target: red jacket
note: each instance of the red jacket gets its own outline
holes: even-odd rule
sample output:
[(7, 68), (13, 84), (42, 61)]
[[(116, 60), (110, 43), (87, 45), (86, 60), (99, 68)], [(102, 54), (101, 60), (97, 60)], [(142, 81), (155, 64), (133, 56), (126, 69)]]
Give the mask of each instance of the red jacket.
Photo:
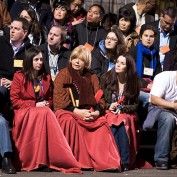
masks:
[[(35, 107), (36, 103), (36, 99), (32, 82), (26, 81), (23, 74), (19, 71), (15, 73), (14, 76), (11, 87), (10, 96), (11, 102), (12, 100), (12, 105), (14, 109), (20, 109), (28, 107)], [(43, 75), (42, 79), (42, 83), (44, 90), (44, 100), (48, 101), (51, 108), (52, 106), (52, 91), (51, 78), (49, 74), (47, 74), (45, 79)]]

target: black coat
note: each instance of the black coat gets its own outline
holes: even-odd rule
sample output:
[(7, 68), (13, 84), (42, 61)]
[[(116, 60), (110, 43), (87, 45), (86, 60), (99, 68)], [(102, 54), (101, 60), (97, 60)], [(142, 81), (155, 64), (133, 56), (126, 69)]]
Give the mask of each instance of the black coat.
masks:
[(99, 48), (100, 47), (96, 47), (92, 52), (92, 58), (91, 67), (91, 71), (96, 74), (99, 78), (105, 73), (108, 71), (109, 64), (109, 60), (103, 55), (105, 54), (102, 54)]
[(86, 42), (95, 47), (96, 46), (98, 46), (99, 42), (104, 39), (105, 39), (105, 38), (107, 34), (107, 32), (100, 26), (90, 27), (92, 26), (86, 25), (86, 22), (82, 22), (84, 23), (81, 23), (77, 25), (76, 24), (73, 30), (74, 36), (74, 47), (78, 46), (79, 45), (85, 45)]
[[(60, 70), (68, 66), (70, 54), (71, 52), (67, 49), (65, 47), (61, 47), (59, 52), (58, 55), (59, 53), (58, 65), (58, 69)], [(47, 73), (52, 74), (50, 73), (49, 60), (48, 49), (48, 45), (49, 44), (45, 43), (40, 46), (39, 47), (39, 48), (43, 54), (45, 68)]]
[(14, 59), (17, 59), (24, 60), (25, 56), (25, 51), (33, 45), (29, 43), (31, 42), (29, 40), (27, 37), (24, 41), (24, 46), (20, 48), (20, 49), (16, 54), (14, 57), (14, 52), (12, 47), (10, 43), (10, 39), (3, 36), (1, 36), (0, 39), (0, 78), (4, 77), (10, 80), (14, 79), (13, 78), (14, 73), (17, 69), (18, 68), (14, 68)]

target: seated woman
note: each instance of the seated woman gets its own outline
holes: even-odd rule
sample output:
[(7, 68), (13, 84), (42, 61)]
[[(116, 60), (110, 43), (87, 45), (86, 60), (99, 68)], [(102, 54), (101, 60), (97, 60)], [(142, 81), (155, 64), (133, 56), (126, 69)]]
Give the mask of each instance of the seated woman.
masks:
[(18, 71), (14, 76), (11, 88), (10, 96), (14, 110), (14, 120), (12, 132), (12, 136), (15, 143), (16, 155), (15, 164), (19, 166), (17, 168), (20, 170), (30, 171), (44, 166), (50, 168), (67, 173), (80, 173), (80, 167), (78, 163), (74, 157), (68, 144), (58, 123), (54, 114), (50, 108), (52, 107), (52, 88), (50, 75), (45, 73), (43, 65), (43, 61), (42, 54), (39, 49), (34, 47), (27, 50), (26, 53), (22, 71)]
[(60, 1), (56, 0), (55, 0), (53, 4), (53, 18), (48, 21), (46, 21), (42, 24), (43, 28), (42, 30), (43, 32), (44, 37), (46, 40), (47, 42), (47, 36), (49, 32), (49, 31), (53, 25), (59, 25), (63, 26), (66, 30), (67, 34), (66, 35), (66, 43), (63, 45), (70, 50), (72, 45), (71, 45), (73, 41), (72, 36), (73, 31), (72, 24), (69, 20), (69, 16), (71, 11), (69, 4), (63, 0)]
[(30, 24), (30, 29), (28, 37), (29, 37), (30, 41), (30, 43), (36, 46), (38, 46), (43, 42), (42, 39), (41, 29), (38, 21), (36, 13), (33, 9), (29, 8), (29, 9), (22, 10), (20, 13), (19, 17), (26, 18)]
[(127, 54), (120, 55), (117, 60), (115, 67), (111, 70), (104, 74), (101, 78), (101, 87), (104, 92), (104, 96), (106, 103), (106, 107), (107, 111), (105, 116), (110, 126), (115, 139), (117, 144), (118, 149), (120, 153), (122, 164), (123, 170), (128, 170), (134, 167), (135, 163), (138, 146), (138, 139), (137, 135), (138, 125), (138, 118), (136, 112), (138, 106), (139, 84), (134, 60), (131, 55)]
[(111, 28), (115, 29), (113, 28), (118, 28), (123, 34), (126, 45), (127, 51), (131, 48), (135, 46), (139, 39), (139, 35), (138, 34), (135, 30), (136, 23), (136, 19), (135, 14), (128, 10), (124, 8), (120, 8), (119, 11), (117, 22), (117, 25), (115, 25)]
[(108, 32), (110, 31), (112, 26), (116, 24), (117, 16), (116, 14), (112, 13), (107, 13), (107, 15), (106, 13), (101, 21), (101, 24), (104, 29)]
[(161, 67), (159, 58), (159, 54), (154, 47), (154, 44), (155, 38), (157, 34), (156, 30), (153, 26), (149, 25), (144, 25), (141, 27), (140, 34), (140, 40), (135, 47), (131, 48), (129, 52), (133, 57), (135, 60), (137, 73), (140, 79), (141, 86), (140, 96), (139, 94), (140, 105), (140, 109), (139, 115), (142, 119), (146, 117), (148, 105), (149, 103), (149, 93), (147, 93), (151, 90), (153, 78), (159, 73), (161, 72)]
[(99, 42), (99, 46), (94, 48), (94, 49), (92, 52), (92, 56), (93, 58), (91, 64), (91, 69), (99, 78), (105, 73), (113, 68), (117, 59), (117, 57), (125, 52), (126, 50), (125, 41), (124, 43), (123, 35), (121, 31), (117, 29), (112, 29), (107, 35), (105, 39)]
[(80, 45), (72, 51), (70, 58), (70, 63), (68, 67), (60, 71), (56, 78), (54, 82), (54, 108), (57, 119), (71, 148), (74, 155), (76, 159), (80, 164), (82, 168), (89, 169), (93, 169), (96, 171), (100, 171), (113, 169), (118, 171), (120, 168), (120, 160), (116, 145), (109, 126), (106, 121), (105, 117), (101, 116), (104, 110), (104, 100), (100, 97), (102, 97), (102, 92), (99, 88), (99, 82), (97, 76), (89, 71), (90, 66), (91, 62), (91, 55), (89, 50), (84, 46)]

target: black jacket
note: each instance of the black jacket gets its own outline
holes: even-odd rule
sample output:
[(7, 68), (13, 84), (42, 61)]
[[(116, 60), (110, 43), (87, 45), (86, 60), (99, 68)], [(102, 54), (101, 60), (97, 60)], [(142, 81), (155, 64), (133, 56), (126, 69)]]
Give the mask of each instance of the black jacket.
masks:
[(96, 74), (99, 78), (105, 73), (108, 71), (109, 63), (109, 59), (107, 59), (103, 53), (102, 53), (100, 48), (99, 47), (95, 47), (93, 51), (92, 52), (92, 58), (91, 67), (91, 71)]
[(81, 23), (77, 25), (75, 25), (74, 32), (73, 31), (74, 35), (74, 47), (78, 46), (79, 45), (85, 45), (86, 42), (95, 47), (96, 46), (98, 46), (99, 42), (104, 39), (105, 39), (105, 38), (107, 34), (107, 32), (100, 26), (99, 25), (94, 27), (88, 25), (86, 24), (88, 23), (84, 22), (82, 23)]
[(29, 43), (31, 42), (29, 40), (27, 37), (24, 41), (24, 46), (20, 48), (20, 49), (16, 54), (14, 57), (14, 52), (10, 43), (10, 39), (3, 36), (1, 36), (0, 39), (0, 78), (4, 77), (10, 80), (14, 79), (13, 78), (14, 73), (17, 69), (18, 68), (14, 68), (14, 59), (18, 59), (23, 60), (25, 59), (25, 51), (33, 45)]
[[(58, 65), (58, 69), (60, 70), (68, 66), (70, 54), (71, 52), (67, 49), (65, 47), (61, 47), (59, 52), (58, 55), (59, 53)], [(39, 48), (43, 54), (45, 68), (47, 73), (52, 74), (50, 73), (49, 60), (48, 49), (48, 45), (49, 44), (45, 43), (40, 46), (39, 47)]]

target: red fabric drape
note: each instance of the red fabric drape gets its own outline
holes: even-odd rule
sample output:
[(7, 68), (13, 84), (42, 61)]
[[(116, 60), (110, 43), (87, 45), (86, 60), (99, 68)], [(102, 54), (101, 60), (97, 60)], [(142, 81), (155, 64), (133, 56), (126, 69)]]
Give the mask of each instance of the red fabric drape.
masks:
[[(65, 173), (81, 173), (80, 166), (74, 157), (68, 144), (59, 125), (53, 112), (47, 107), (29, 107), (24, 109), (15, 110), (14, 124), (12, 132), (13, 139), (15, 143), (16, 150), (16, 154), (15, 165), (18, 164), (21, 170), (29, 171), (38, 168), (43, 165), (47, 166), (54, 169), (61, 171)], [(17, 164), (18, 158), (19, 160)]]
[(57, 118), (57, 119), (71, 148), (76, 159), (80, 163), (82, 168), (94, 168), (95, 171), (99, 171), (111, 169), (115, 168), (120, 169), (120, 158), (116, 145), (114, 138), (108, 124), (107, 123), (105, 117), (101, 117), (96, 120), (97, 121), (91, 122), (87, 122), (78, 117), (77, 115), (69, 111), (59, 110), (55, 113)]
[(106, 111), (106, 115), (105, 116), (109, 125), (110, 126), (114, 125), (119, 126), (123, 121), (126, 131), (127, 135), (129, 139), (130, 149), (130, 167), (131, 169), (138, 168), (153, 168), (151, 164), (150, 164), (144, 160), (143, 160), (139, 155), (137, 159), (137, 154), (139, 146), (140, 136), (139, 127), (138, 118), (136, 114), (128, 114), (124, 113), (122, 114), (118, 114), (116, 115), (110, 112), (111, 111)]

